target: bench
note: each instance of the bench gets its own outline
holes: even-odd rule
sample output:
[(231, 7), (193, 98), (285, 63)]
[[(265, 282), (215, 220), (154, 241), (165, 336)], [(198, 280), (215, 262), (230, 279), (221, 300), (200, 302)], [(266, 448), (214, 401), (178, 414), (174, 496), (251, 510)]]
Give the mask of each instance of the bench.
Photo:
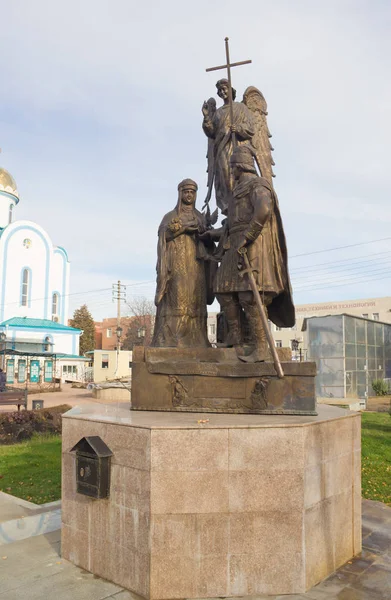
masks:
[(4, 391), (0, 391), (0, 405), (17, 405), (19, 411), (21, 406), (24, 406), (25, 409), (27, 409), (27, 389), (19, 389), (15, 388), (13, 389), (9, 389)]

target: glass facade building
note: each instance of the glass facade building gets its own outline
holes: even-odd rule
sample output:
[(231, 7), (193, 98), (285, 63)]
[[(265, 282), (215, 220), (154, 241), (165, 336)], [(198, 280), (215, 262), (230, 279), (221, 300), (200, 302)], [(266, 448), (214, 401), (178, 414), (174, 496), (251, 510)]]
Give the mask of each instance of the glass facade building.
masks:
[(364, 400), (369, 396), (374, 395), (372, 388), (372, 381), (376, 379), (391, 379), (391, 324), (345, 314), (320, 317), (312, 317), (305, 320), (302, 329), (307, 332), (307, 360), (317, 362), (316, 393), (318, 397), (341, 398), (359, 398)]

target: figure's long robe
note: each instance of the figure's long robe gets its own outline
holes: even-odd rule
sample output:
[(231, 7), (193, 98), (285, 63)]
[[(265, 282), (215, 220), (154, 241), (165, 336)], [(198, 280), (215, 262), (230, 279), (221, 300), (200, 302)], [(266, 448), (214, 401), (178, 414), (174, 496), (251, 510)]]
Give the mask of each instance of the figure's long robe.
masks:
[[(232, 134), (230, 129), (231, 121), (229, 103), (217, 109), (212, 119), (208, 116), (205, 117), (203, 123), (203, 129), (206, 135), (214, 140), (213, 155), (214, 180), (215, 188), (216, 204), (225, 215), (227, 209), (229, 200), (232, 195), (234, 184), (234, 180), (231, 171), (230, 164), (230, 160), (233, 150)], [(236, 135), (237, 145), (251, 145), (251, 140), (255, 132), (254, 116), (244, 103), (233, 102), (233, 123), (236, 128)]]
[(227, 227), (228, 231), (224, 242), (225, 252), (215, 280), (214, 290), (216, 294), (237, 292), (252, 291), (247, 275), (241, 278), (238, 266), (240, 259), (237, 251), (243, 240), (251, 224), (258, 224), (263, 227), (261, 234), (251, 243), (247, 247), (247, 253), (252, 268), (257, 271), (254, 274), (258, 290), (266, 292), (272, 296), (272, 302), (267, 306), (268, 318), (279, 327), (292, 327), (295, 322), (295, 311), (293, 303), (287, 260), (287, 249), (277, 197), (269, 182), (264, 178), (255, 175), (243, 183), (235, 187), (233, 198), (230, 202), (228, 209)]
[(177, 208), (165, 215), (159, 228), (158, 237), (157, 286), (155, 300), (157, 311), (152, 346), (163, 347), (206, 347), (210, 346), (207, 336), (207, 301), (212, 299), (208, 297), (209, 263), (207, 253), (204, 245), (195, 234), (184, 233), (170, 240), (165, 239), (170, 222), (175, 218), (179, 218), (184, 225), (202, 225), (202, 214), (194, 208), (189, 214), (182, 210), (179, 215)]

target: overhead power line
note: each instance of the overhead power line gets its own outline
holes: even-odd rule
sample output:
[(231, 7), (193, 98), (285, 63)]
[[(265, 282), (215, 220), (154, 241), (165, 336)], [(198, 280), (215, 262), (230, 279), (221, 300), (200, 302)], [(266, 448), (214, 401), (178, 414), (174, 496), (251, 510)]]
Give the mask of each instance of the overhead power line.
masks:
[(309, 252), (304, 253), (291, 256), (290, 257), (291, 259), (301, 257), (333, 251), (343, 249), (349, 248), (366, 245), (383, 241), (391, 240), (391, 237), (385, 237), (387, 238), (376, 239), (378, 240), (373, 240), (365, 242), (361, 242), (353, 244), (320, 250)]
[[(69, 293), (67, 294), (60, 294), (61, 298), (69, 297), (73, 296), (82, 295), (86, 295), (94, 293), (99, 293), (106, 292), (112, 289), (110, 286), (106, 288), (97, 288), (85, 291)], [(125, 283), (126, 287), (131, 287), (142, 286), (146, 284), (155, 283), (151, 280), (149, 281), (143, 281), (132, 283), (126, 284)], [(32, 297), (31, 302), (49, 299), (51, 299), (52, 295), (49, 296), (33, 298)], [(18, 305), (20, 304), (19, 300), (1, 305), (4, 306)]]
[[(337, 287), (345, 285), (352, 285), (387, 278), (390, 250), (349, 258), (296, 267), (291, 270), (293, 281), (298, 283), (294, 287), (294, 291), (299, 293), (305, 291), (318, 291), (332, 287)], [(110, 304), (97, 296), (110, 291), (111, 287), (105, 287), (64, 294), (60, 297), (90, 296), (89, 302), (97, 307)], [(303, 257), (382, 242), (391, 240), (391, 236), (368, 241), (304, 253), (291, 256), (290, 259)], [(124, 284), (125, 288), (147, 287), (155, 283), (155, 279)], [(50, 299), (53, 295), (46, 297), (31, 298), (31, 302)], [(365, 270), (372, 264), (376, 264), (382, 270)], [(4, 306), (19, 305), (19, 301), (4, 303)], [(335, 283), (344, 279), (344, 283)], [(368, 257), (378, 257), (372, 259)], [(368, 279), (371, 275), (376, 275)], [(96, 298), (92, 299), (93, 294)]]
[(366, 263), (367, 264), (362, 263), (356, 267), (354, 266), (343, 269), (337, 270), (333, 272), (331, 271), (323, 273), (313, 274), (294, 275), (292, 279), (300, 284), (305, 284), (308, 280), (312, 285), (324, 281), (333, 281), (336, 279), (347, 278), (351, 276), (365, 275), (380, 268), (388, 268), (390, 271), (391, 258), (385, 261), (380, 261), (376, 264)]
[(298, 293), (307, 292), (327, 290), (333, 288), (338, 287), (342, 287), (348, 285), (353, 286), (351, 285), (359, 284), (359, 285), (373, 281), (383, 280), (391, 277), (391, 273), (387, 270), (387, 274), (381, 275), (377, 275), (373, 277), (362, 280), (350, 281), (343, 283), (332, 285), (334, 284), (329, 284), (325, 287), (299, 288), (293, 288), (294, 293)]
[[(361, 261), (361, 259), (365, 259), (369, 257), (375, 256), (380, 257), (378, 256), (391, 255), (391, 250), (389, 251), (384, 251), (379, 253), (375, 253), (359, 256), (361, 257), (352, 257), (344, 259), (333, 261), (329, 261), (322, 263), (317, 263), (310, 265), (304, 265), (300, 267), (295, 267), (289, 271), (292, 273), (296, 271), (306, 271), (319, 270), (322, 266), (325, 270), (331, 266), (329, 265), (337, 265), (337, 269), (340, 263), (348, 263), (357, 261)], [(344, 266), (343, 264), (340, 266)]]

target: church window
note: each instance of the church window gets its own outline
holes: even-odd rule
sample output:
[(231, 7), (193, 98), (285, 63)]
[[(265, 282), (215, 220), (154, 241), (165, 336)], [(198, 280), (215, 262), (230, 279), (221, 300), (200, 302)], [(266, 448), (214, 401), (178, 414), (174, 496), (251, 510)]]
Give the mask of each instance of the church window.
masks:
[(52, 320), (54, 320), (53, 318), (58, 315), (59, 309), (59, 294), (57, 293), (53, 293), (52, 300)]
[(13, 223), (12, 222), (13, 210), (14, 205), (12, 204), (10, 204), (9, 209), (9, 224)]
[(28, 306), (29, 297), (30, 285), (30, 279), (31, 277), (30, 270), (26, 268), (24, 268), (22, 274), (21, 298), (21, 306)]

